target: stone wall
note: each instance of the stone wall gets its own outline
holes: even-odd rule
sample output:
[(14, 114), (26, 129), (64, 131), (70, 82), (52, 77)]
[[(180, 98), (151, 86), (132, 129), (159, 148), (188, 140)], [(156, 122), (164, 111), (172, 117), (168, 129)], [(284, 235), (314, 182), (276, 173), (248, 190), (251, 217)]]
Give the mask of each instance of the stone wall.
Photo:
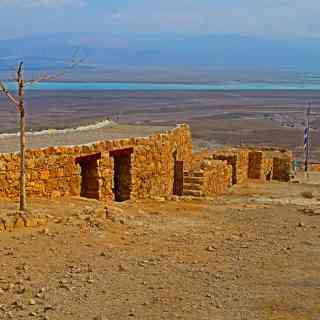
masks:
[(267, 180), (290, 181), (291, 177), (292, 169), (292, 164), (293, 156), (291, 151), (284, 149), (277, 149), (274, 147), (261, 147), (254, 150), (252, 147), (249, 152), (249, 168), (248, 175), (250, 179), (259, 179), (265, 181)]
[(250, 151), (249, 154), (249, 159), (248, 178), (253, 179), (257, 179), (265, 181), (270, 180), (272, 179), (273, 175), (273, 158), (269, 158), (267, 157), (265, 152), (261, 151)]
[(203, 163), (202, 167), (204, 171), (204, 177), (203, 192), (205, 196), (210, 196), (222, 194), (226, 192), (232, 185), (232, 166), (228, 165), (227, 161), (212, 160), (208, 160)]
[(249, 166), (248, 177), (252, 179), (259, 179), (264, 181), (274, 179), (272, 180), (285, 181), (290, 181), (292, 168), (292, 163), (293, 157), (292, 152), (283, 149), (281, 150), (273, 148), (263, 148), (261, 147), (256, 150), (251, 149), (249, 152)]
[(245, 149), (237, 149), (233, 148), (231, 149), (222, 149), (210, 152), (210, 158), (216, 160), (227, 161), (228, 165), (232, 165), (232, 184), (242, 184), (248, 180), (249, 158), (249, 151)]
[(261, 179), (263, 175), (263, 171), (262, 164), (264, 156), (263, 152), (261, 151), (253, 151), (249, 152), (249, 161), (248, 178), (253, 179)]
[(262, 180), (266, 181), (270, 181), (270, 180), (274, 179), (273, 172), (273, 166), (274, 160), (272, 159), (265, 158), (262, 163), (263, 173)]
[[(149, 137), (140, 137), (115, 140), (110, 140), (79, 146), (55, 147), (27, 151), (27, 196), (51, 197), (80, 196), (102, 200), (115, 200), (120, 201), (172, 195), (211, 196), (223, 193), (233, 184), (240, 184), (246, 182), (248, 178), (266, 180), (290, 181), (292, 160), (292, 153), (286, 150), (266, 149), (262, 148), (254, 149), (245, 149), (227, 148), (215, 150), (206, 150), (196, 154), (192, 154), (192, 142), (190, 128), (186, 125), (180, 125), (171, 131), (164, 133), (155, 134)], [(17, 198), (19, 194), (19, 153), (0, 154), (0, 197)]]
[(320, 163), (310, 163), (309, 166), (310, 170), (314, 172), (320, 172)]
[(278, 181), (287, 182), (291, 180), (292, 168), (292, 158), (288, 157), (275, 157), (273, 160), (273, 179)]
[(204, 197), (210, 197), (221, 194), (225, 193), (229, 188), (232, 184), (232, 166), (228, 165), (226, 161), (215, 160), (207, 159), (202, 159), (199, 163), (195, 164), (192, 170), (185, 172), (184, 178), (183, 193), (185, 196)]
[[(114, 199), (114, 158), (110, 153), (117, 150), (132, 148), (130, 173), (131, 177), (131, 199), (145, 198), (153, 195), (162, 196), (171, 194), (173, 190), (174, 164), (174, 153), (177, 160), (183, 161), (186, 169), (190, 168), (192, 155), (192, 143), (190, 131), (188, 125), (181, 125), (169, 132), (156, 134), (151, 136), (99, 142), (88, 145), (60, 147), (49, 147), (44, 149), (27, 151), (27, 192), (29, 196), (55, 197), (70, 196), (80, 196), (82, 179), (81, 168), (82, 161), (96, 161), (98, 166), (97, 177), (99, 188), (99, 199)], [(19, 193), (19, 153), (0, 154), (0, 197), (17, 198)], [(93, 158), (88, 160), (88, 156)]]

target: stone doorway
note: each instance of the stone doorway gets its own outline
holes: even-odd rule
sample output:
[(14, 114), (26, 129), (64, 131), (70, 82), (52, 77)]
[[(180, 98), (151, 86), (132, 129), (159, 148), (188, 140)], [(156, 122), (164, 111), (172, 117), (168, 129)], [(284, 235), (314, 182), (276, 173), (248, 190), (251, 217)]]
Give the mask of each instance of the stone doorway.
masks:
[(99, 173), (99, 169), (98, 160), (101, 159), (101, 153), (97, 154), (76, 158), (76, 163), (80, 165), (81, 169), (81, 181), (80, 196), (83, 197), (100, 200), (100, 194)]
[(266, 181), (271, 181), (272, 173), (273, 172), (269, 171), (266, 176)]
[(114, 166), (113, 187), (114, 199), (118, 202), (122, 202), (130, 199), (131, 191), (132, 187), (131, 164), (131, 155), (134, 149), (131, 148), (125, 149), (117, 150), (110, 152), (110, 156), (114, 158)]
[(179, 161), (175, 159), (177, 158), (177, 154), (175, 151), (173, 155), (174, 161), (174, 171), (173, 190), (173, 194), (178, 196), (182, 196), (183, 194), (183, 189), (184, 165), (183, 161)]

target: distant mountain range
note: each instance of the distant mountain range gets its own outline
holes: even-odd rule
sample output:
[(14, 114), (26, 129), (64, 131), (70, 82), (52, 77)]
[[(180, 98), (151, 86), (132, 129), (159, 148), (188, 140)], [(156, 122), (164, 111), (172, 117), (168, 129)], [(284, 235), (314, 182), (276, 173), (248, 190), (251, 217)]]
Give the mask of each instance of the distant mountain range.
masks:
[(81, 33), (73, 33), (71, 34), (57, 34), (6, 40), (0, 40), (0, 72), (7, 72), (20, 59), (24, 59), (29, 69), (33, 71), (58, 69), (64, 66), (71, 58), (76, 49), (80, 49), (81, 56), (87, 56), (86, 60), (81, 67), (82, 72), (106, 69), (118, 70), (148, 70), (161, 69), (173, 71), (200, 70), (204, 71), (214, 69), (227, 71), (234, 70), (253, 70), (261, 72), (320, 72), (320, 42), (316, 39), (304, 39), (266, 38), (228, 34), (216, 35), (191, 35), (187, 36), (171, 35), (117, 35)]

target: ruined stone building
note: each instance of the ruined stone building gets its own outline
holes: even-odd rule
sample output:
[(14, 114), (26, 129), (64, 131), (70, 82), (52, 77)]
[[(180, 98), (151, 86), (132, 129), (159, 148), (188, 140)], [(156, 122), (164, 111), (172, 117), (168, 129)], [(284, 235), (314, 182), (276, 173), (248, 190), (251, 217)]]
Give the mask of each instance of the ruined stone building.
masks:
[[(27, 192), (29, 196), (57, 198), (67, 196), (79, 196), (101, 200), (125, 201), (152, 197), (183, 196), (205, 197), (224, 193), (231, 185), (244, 183), (249, 179), (289, 181), (291, 168), (292, 156), (291, 152), (272, 149), (238, 149), (232, 148), (216, 150), (207, 150), (196, 154), (192, 154), (192, 141), (190, 129), (187, 125), (179, 125), (171, 131), (153, 134), (148, 137), (136, 137), (123, 139), (109, 140), (78, 146), (61, 146), (27, 150)], [(19, 153), (1, 153), (0, 158), (0, 197), (11, 198), (17, 198), (19, 193)]]

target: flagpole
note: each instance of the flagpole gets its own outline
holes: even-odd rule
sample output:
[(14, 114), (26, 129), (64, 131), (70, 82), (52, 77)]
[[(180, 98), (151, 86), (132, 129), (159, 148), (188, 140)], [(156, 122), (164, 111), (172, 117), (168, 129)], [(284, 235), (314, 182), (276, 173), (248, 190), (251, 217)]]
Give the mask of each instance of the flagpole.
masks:
[(305, 157), (305, 172), (309, 172), (308, 171), (310, 156), (310, 146), (311, 148), (310, 139), (310, 118), (311, 108), (311, 104), (309, 101), (306, 115), (306, 136), (307, 142), (306, 140)]

